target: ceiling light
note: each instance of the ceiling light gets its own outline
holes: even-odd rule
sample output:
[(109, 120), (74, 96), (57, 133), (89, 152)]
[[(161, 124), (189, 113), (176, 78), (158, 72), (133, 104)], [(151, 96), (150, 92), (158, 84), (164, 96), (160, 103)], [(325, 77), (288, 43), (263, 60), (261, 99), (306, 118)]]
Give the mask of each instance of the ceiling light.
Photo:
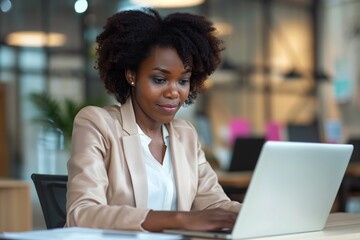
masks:
[(87, 0), (77, 0), (74, 5), (74, 8), (77, 13), (83, 13), (87, 10), (88, 6), (88, 4)]
[(173, 8), (190, 7), (202, 4), (205, 0), (132, 0), (130, 1), (134, 4), (141, 5), (147, 5), (156, 8)]
[(0, 6), (2, 12), (6, 12), (10, 11), (10, 10), (12, 6), (12, 4), (10, 0), (2, 0)]
[(12, 33), (7, 36), (6, 41), (7, 44), (12, 46), (31, 47), (58, 47), (64, 45), (65, 41), (65, 37), (63, 34), (57, 33), (46, 33), (38, 31), (25, 31), (21, 32), (16, 32)]

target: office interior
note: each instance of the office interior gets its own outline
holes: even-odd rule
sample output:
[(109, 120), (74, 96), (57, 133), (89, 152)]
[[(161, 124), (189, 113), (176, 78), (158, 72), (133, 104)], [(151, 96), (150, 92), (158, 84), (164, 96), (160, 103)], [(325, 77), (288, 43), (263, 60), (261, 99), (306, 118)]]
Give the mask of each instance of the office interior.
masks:
[[(346, 143), (350, 141), (356, 145), (351, 163), (360, 162), (359, 150), (360, 146), (360, 30), (360, 0), (220, 0), (178, 1), (193, 4), (189, 6), (176, 6), (176, 1), (165, 1), (167, 6), (154, 5), (164, 1), (106, 0), (0, 0), (0, 183), (9, 179), (23, 183), (30, 187), (30, 196), (25, 204), (26, 210), (31, 216), (31, 229), (44, 229), (45, 225), (37, 195), (30, 177), (31, 173), (66, 174), (66, 163), (71, 151), (71, 130), (72, 118), (83, 105), (103, 105), (115, 103), (114, 99), (107, 95), (95, 68), (95, 38), (101, 31), (107, 17), (121, 10), (153, 6), (163, 15), (173, 12), (182, 11), (204, 15), (214, 22), (218, 35), (224, 42), (225, 49), (222, 53), (222, 63), (206, 82), (207, 91), (198, 98), (195, 104), (181, 109), (176, 116), (191, 121), (198, 131), (205, 152), (213, 167), (220, 171), (229, 171), (236, 138), (259, 138), (268, 140), (322, 142), (333, 143)], [(345, 211), (360, 212), (360, 198), (355, 193), (347, 203)], [(5, 219), (5, 212), (0, 212), (0, 218), (3, 222), (10, 221)], [(21, 198), (13, 202), (21, 205)], [(1, 203), (2, 209), (10, 203)], [(1, 189), (0, 194), (7, 194)]]

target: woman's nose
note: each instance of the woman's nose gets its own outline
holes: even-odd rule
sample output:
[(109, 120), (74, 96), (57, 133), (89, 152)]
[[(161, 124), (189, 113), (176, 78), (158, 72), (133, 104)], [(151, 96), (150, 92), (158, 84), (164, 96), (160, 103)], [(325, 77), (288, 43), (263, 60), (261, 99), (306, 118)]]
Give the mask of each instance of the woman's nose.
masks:
[(177, 98), (179, 97), (179, 93), (177, 84), (175, 83), (169, 83), (166, 90), (165, 95), (165, 97), (172, 98), (172, 99)]

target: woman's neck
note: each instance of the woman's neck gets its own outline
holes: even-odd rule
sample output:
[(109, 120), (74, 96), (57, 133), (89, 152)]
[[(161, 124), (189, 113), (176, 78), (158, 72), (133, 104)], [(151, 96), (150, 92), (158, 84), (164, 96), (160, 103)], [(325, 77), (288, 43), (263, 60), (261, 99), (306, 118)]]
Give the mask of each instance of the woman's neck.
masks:
[(143, 124), (139, 121), (137, 119), (137, 123), (138, 125), (144, 133), (146, 135), (152, 139), (161, 138), (162, 138), (162, 124), (153, 124), (151, 125), (147, 124)]

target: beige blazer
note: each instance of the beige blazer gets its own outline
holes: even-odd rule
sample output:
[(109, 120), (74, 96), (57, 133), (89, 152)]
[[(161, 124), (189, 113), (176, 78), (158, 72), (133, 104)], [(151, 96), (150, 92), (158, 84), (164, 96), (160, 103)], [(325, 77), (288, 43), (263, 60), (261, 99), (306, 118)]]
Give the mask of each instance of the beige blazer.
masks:
[[(66, 226), (73, 226), (111, 229), (134, 230), (143, 230), (141, 225), (150, 209), (147, 208), (147, 179), (143, 153), (131, 101), (130, 99), (124, 104), (101, 108), (92, 106), (86, 107), (79, 112), (75, 118), (72, 141), (72, 155), (68, 162), (67, 220)], [(220, 207), (234, 211), (239, 211), (241, 205), (237, 202), (232, 202), (224, 193), (218, 182), (216, 174), (206, 160), (194, 127), (185, 120), (175, 120), (165, 126), (168, 128), (170, 139), (170, 146), (178, 200), (178, 210), (183, 211), (208, 209)]]

